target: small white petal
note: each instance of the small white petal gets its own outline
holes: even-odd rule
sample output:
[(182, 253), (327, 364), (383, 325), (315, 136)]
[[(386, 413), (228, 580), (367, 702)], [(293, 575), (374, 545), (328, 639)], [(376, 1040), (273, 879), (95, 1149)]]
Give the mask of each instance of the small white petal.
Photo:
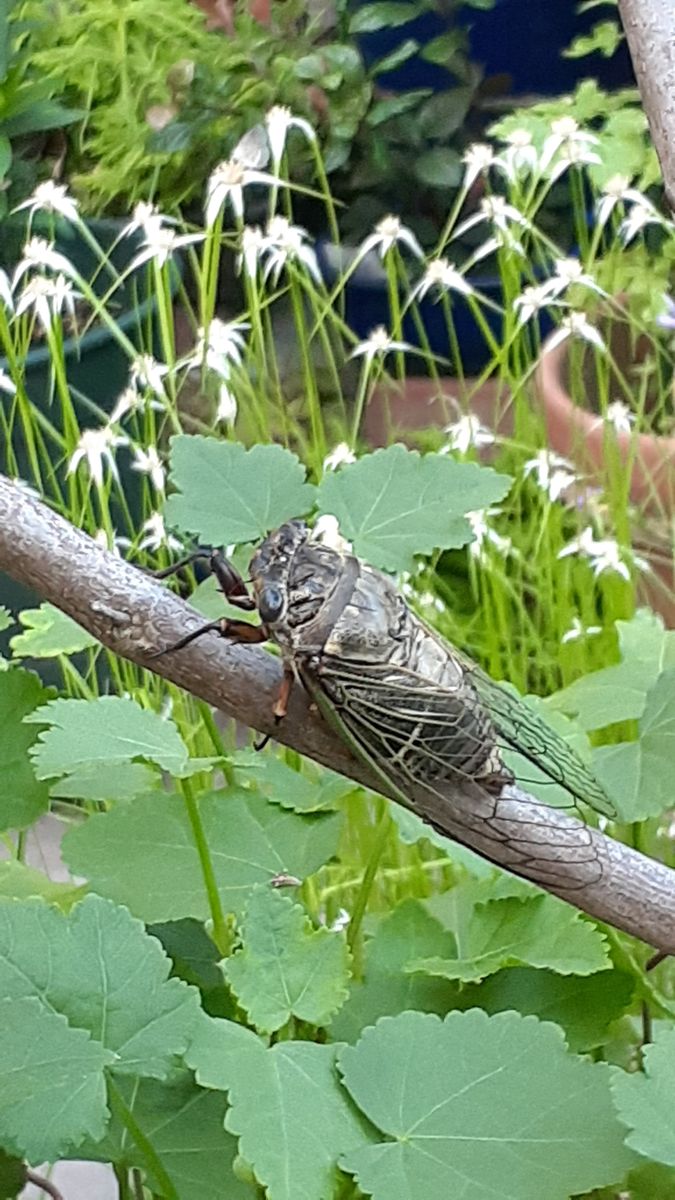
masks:
[(36, 186), (33, 193), (27, 200), (16, 206), (13, 211), (17, 212), (23, 209), (29, 209), (32, 214), (38, 211), (43, 211), (55, 213), (72, 222), (79, 222), (79, 217), (77, 201), (70, 196), (65, 185), (56, 184), (53, 180), (46, 180)]
[(16, 386), (8, 373), (1, 369), (0, 370), (0, 391), (2, 391), (9, 395), (14, 395), (16, 392)]
[(69, 460), (67, 470), (68, 475), (74, 473), (81, 462), (86, 462), (92, 480), (98, 488), (102, 488), (104, 473), (104, 464), (107, 464), (110, 471), (114, 478), (118, 478), (117, 470), (114, 458), (114, 450), (127, 442), (127, 438), (115, 434), (109, 425), (96, 429), (92, 428), (86, 429), (81, 433), (77, 446)]
[(341, 535), (337, 518), (331, 514), (324, 514), (319, 516), (312, 530), (312, 539), (341, 553), (350, 553), (353, 545)]
[(283, 155), (289, 131), (293, 128), (300, 130), (308, 141), (312, 142), (316, 140), (316, 133), (307, 120), (292, 114), (290, 109), (276, 104), (266, 114), (265, 121), (273, 163), (277, 169)]
[(216, 416), (216, 423), (223, 422), (230, 425), (234, 424), (237, 414), (237, 401), (227, 384), (223, 382), (220, 386), (219, 391), (219, 401)]
[(353, 452), (345, 442), (341, 442), (324, 458), (323, 465), (324, 471), (335, 470), (341, 466), (350, 464), (355, 462), (356, 458)]

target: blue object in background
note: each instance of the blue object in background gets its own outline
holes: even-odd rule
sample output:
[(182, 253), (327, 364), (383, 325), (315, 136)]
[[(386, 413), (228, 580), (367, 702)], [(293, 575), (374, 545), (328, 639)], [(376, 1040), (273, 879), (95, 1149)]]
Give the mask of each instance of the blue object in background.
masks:
[[(379, 324), (391, 332), (392, 320), (385, 272), (376, 253), (372, 252), (351, 275), (344, 289), (345, 315), (347, 323), (360, 340), (366, 340)], [(450, 295), (455, 332), (461, 352), (463, 374), (478, 375), (491, 360), (492, 353), (465, 297), (454, 291)], [(457, 372), (458, 364), (453, 360), (444, 307), (432, 293), (417, 303), (431, 353), (449, 361), (448, 366), (439, 363), (440, 375), (451, 375)], [(344, 263), (340, 269), (334, 246), (326, 240), (316, 243), (317, 257), (323, 277), (330, 290), (344, 271)], [(500, 275), (480, 274), (476, 272), (469, 277), (476, 290), (496, 304), (504, 304)], [(489, 307), (482, 305), (482, 315), (496, 341), (502, 341), (502, 315)], [(403, 322), (403, 339), (414, 347), (421, 347), (420, 337), (412, 315), (407, 313)], [(426, 373), (427, 369), (423, 358), (414, 354), (406, 354), (407, 366), (411, 373)], [(539, 330), (541, 339), (545, 338), (555, 324), (546, 311), (539, 313)]]
[[(357, 36), (357, 41), (368, 68), (394, 51), (404, 42), (412, 38), (422, 47), (447, 31), (448, 21), (436, 13), (430, 11), (412, 19), (404, 25)], [(453, 86), (456, 82), (453, 75), (443, 67), (427, 61), (417, 53), (395, 70), (376, 75), (378, 86), (390, 91), (404, 91), (425, 88), (441, 91)]]
[(616, 15), (615, 8), (595, 8), (577, 15), (574, 0), (497, 0), (492, 10), (461, 9), (461, 20), (470, 27), (470, 58), (484, 68), (485, 75), (508, 74), (512, 79), (512, 95), (532, 93), (556, 95), (571, 91), (583, 78), (594, 77), (605, 88), (635, 85), (635, 80), (628, 50), (625, 41), (610, 59), (597, 54), (579, 59), (564, 58), (561, 54), (577, 36), (589, 33), (595, 25)]
[[(580, 15), (576, 13), (574, 0), (496, 0), (493, 8), (485, 10), (462, 7), (458, 17), (446, 17), (431, 11), (415, 17), (404, 25), (357, 36), (365, 60), (369, 66), (391, 53), (407, 39), (414, 39), (422, 46), (450, 29), (457, 20), (469, 30), (469, 58), (482, 67), (486, 76), (506, 75), (510, 77), (509, 93), (515, 96), (527, 94), (558, 95), (572, 90), (581, 79), (594, 76), (602, 86), (609, 88), (634, 85), (635, 81), (627, 46), (624, 42), (610, 59), (597, 54), (579, 59), (566, 59), (562, 54), (576, 36), (589, 33), (595, 24), (612, 16), (612, 9), (594, 8)], [(437, 91), (452, 87), (456, 82), (452, 74), (440, 66), (425, 61), (418, 52), (395, 70), (378, 76), (378, 82), (383, 88), (398, 91), (427, 87)]]

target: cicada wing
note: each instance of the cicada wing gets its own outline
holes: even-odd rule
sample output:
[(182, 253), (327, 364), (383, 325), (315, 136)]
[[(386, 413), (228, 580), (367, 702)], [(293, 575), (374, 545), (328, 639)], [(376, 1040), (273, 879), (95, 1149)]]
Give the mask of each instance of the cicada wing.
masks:
[(462, 660), (473, 688), (487, 711), (502, 741), (533, 764), (550, 779), (561, 786), (579, 801), (608, 818), (617, 820), (617, 813), (604, 789), (576, 751), (523, 699), (492, 679), (475, 664), (462, 656)]
[[(512, 820), (513, 778), (507, 770), (477, 775), (471, 768), (472, 759), (491, 766), (492, 754), (484, 739), (490, 736), (488, 720), (478, 721), (470, 706), (462, 714), (461, 695), (438, 688), (404, 668), (398, 668), (394, 682), (390, 668), (366, 666), (360, 671), (335, 662), (328, 664), (323, 660), (320, 677), (303, 675), (304, 682), (326, 720), (360, 760), (374, 772), (386, 793), (430, 822), (439, 832), (471, 845), (478, 829), (484, 845), (481, 853), (518, 873), (549, 886), (571, 886), (568, 868), (571, 861), (581, 873), (579, 887), (602, 876), (602, 868), (590, 831), (582, 822), (560, 831), (555, 824), (555, 815), (545, 804), (521, 796), (518, 820)], [(454, 790), (464, 777), (479, 788), (475, 811), (468, 821), (453, 803)], [(429, 814), (448, 812), (448, 823)], [(504, 849), (499, 854), (489, 848), (498, 845)], [(433, 802), (428, 806), (424, 802), (425, 792)], [(560, 844), (566, 851), (561, 861)], [(493, 732), (492, 750), (497, 748)], [(546, 812), (551, 812), (551, 827)]]

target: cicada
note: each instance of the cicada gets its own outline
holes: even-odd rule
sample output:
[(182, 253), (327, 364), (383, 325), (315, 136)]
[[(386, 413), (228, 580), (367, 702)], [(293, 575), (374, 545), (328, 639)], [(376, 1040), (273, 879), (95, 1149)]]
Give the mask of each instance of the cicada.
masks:
[(273, 712), (277, 721), (284, 719), (291, 687), (299, 680), (324, 717), (361, 760), (367, 763), (388, 794), (415, 810), (414, 799), (426, 793), (437, 798), (452, 795), (452, 787), (468, 779), (496, 801), (515, 780), (503, 754), (510, 748), (538, 768), (549, 781), (561, 785), (572, 798), (607, 816), (614, 815), (609, 799), (579, 755), (524, 700), (491, 679), (474, 662), (444, 640), (409, 607), (390, 577), (349, 554), (318, 543), (302, 521), (289, 521), (266, 538), (249, 563), (253, 597), (234, 568), (217, 555), (211, 555), (212, 566), (229, 601), (242, 609), (257, 609), (261, 623), (258, 627), (241, 620), (220, 619), (192, 632), (169, 649), (178, 649), (210, 630), (240, 643), (270, 641), (278, 645), (284, 664), (284, 681)]

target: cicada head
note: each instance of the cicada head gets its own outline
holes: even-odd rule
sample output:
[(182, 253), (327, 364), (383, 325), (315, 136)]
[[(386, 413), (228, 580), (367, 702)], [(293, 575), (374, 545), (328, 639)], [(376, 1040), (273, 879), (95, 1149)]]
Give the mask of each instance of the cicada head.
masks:
[(344, 559), (341, 554), (312, 540), (309, 529), (303, 522), (295, 520), (286, 523), (267, 537), (253, 556), (250, 565), (250, 575), (260, 617), (272, 637), (283, 648), (295, 650), (302, 641), (307, 645), (305, 636), (325, 610), (343, 573)]

